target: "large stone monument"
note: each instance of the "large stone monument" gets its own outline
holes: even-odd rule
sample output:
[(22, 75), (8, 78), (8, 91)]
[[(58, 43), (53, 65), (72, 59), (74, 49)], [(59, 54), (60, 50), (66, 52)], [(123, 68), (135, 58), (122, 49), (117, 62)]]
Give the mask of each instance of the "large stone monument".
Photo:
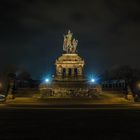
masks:
[(77, 41), (74, 37), (73, 39), (73, 35), (69, 30), (67, 35), (64, 35), (63, 49), (64, 53), (56, 60), (55, 64), (56, 68), (56, 72), (51, 83), (45, 86), (42, 86), (42, 89), (48, 88), (46, 90), (46, 94), (48, 94), (48, 96), (64, 97), (83, 96), (84, 96), (89, 93), (90, 86), (84, 75), (84, 66), (85, 62), (84, 61), (77, 53), (78, 39)]
[(64, 37), (63, 50), (65, 53), (57, 59), (55, 64), (56, 66), (56, 73), (55, 80), (61, 80), (59, 81), (64, 80), (68, 81), (79, 80), (83, 80), (84, 76), (83, 71), (84, 65), (84, 61), (77, 53), (76, 54), (77, 50), (78, 41), (74, 39), (76, 38), (72, 38), (73, 36), (73, 35), (70, 31), (69, 29), (67, 36), (66, 34)]

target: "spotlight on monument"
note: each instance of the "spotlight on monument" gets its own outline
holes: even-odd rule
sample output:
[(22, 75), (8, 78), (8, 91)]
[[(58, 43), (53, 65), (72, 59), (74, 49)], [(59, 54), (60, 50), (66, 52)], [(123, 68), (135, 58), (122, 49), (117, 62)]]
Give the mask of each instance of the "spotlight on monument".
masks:
[(95, 79), (93, 77), (91, 80), (91, 83), (95, 83)]
[(47, 77), (45, 80), (46, 83), (49, 83), (50, 81), (49, 77), (48, 79)]

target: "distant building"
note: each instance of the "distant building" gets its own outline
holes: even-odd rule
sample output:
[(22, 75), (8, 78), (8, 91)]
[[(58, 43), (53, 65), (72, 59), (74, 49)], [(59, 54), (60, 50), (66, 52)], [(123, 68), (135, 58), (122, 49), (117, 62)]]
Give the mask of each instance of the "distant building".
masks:
[(126, 91), (126, 84), (125, 80), (110, 80), (102, 82), (101, 86), (102, 84), (102, 90), (107, 91)]

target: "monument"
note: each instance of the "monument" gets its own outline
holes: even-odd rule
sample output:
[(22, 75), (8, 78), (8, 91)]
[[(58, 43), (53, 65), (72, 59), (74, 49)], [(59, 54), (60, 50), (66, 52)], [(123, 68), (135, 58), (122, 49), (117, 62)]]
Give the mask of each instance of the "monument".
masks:
[(69, 30), (67, 34), (68, 35), (64, 35), (63, 49), (64, 53), (56, 60), (55, 64), (56, 68), (56, 72), (51, 83), (46, 84), (41, 86), (41, 90), (42, 89), (46, 90), (45, 96), (47, 94), (48, 96), (65, 97), (84, 96), (88, 95), (89, 94), (91, 89), (89, 84), (84, 75), (84, 67), (85, 63), (83, 59), (79, 56), (77, 52), (78, 40), (77, 41), (74, 37), (73, 39), (73, 33)]
[(73, 35), (69, 30), (67, 35), (64, 35), (64, 39), (63, 48), (64, 53), (57, 59), (55, 64), (56, 66), (56, 71), (55, 80), (58, 81), (71, 81), (75, 80), (73, 81), (85, 80), (84, 77), (83, 71), (84, 67), (84, 63), (85, 64), (83, 59), (76, 53), (77, 51), (78, 39), (77, 41), (74, 37), (73, 39)]

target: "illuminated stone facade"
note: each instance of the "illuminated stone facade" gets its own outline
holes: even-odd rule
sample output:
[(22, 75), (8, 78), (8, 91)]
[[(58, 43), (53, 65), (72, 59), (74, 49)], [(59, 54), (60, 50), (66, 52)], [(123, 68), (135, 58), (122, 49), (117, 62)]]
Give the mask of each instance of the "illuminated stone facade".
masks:
[(83, 91), (87, 91), (87, 87), (86, 80), (84, 76), (84, 61), (78, 54), (74, 53), (73, 54), (65, 53), (57, 59), (55, 63), (56, 67), (56, 73), (53, 80), (52, 85), (52, 89), (55, 96), (59, 96), (64, 97), (69, 96), (73, 96), (77, 93), (79, 93)]
[(74, 79), (76, 80), (84, 78), (83, 76), (84, 74), (83, 75), (84, 61), (80, 56), (77, 55), (79, 54), (63, 54), (62, 56), (57, 59), (55, 64), (56, 66), (56, 75), (55, 80), (74, 80)]
[(68, 34), (64, 36), (63, 51), (65, 52), (55, 61), (56, 70), (55, 74), (51, 83), (49, 83), (44, 86), (42, 86), (42, 89), (46, 91), (46, 94), (44, 95), (59, 97), (72, 97), (79, 96), (77, 97), (85, 96), (89, 95), (90, 91), (90, 86), (86, 79), (84, 75), (84, 67), (85, 63), (83, 59), (77, 54), (77, 50), (78, 40), (77, 41), (74, 37), (73, 39), (73, 34), (69, 31), (68, 30)]
[(59, 96), (64, 96), (62, 97), (68, 96), (72, 96), (70, 95), (77, 93), (75, 92), (83, 91), (83, 87), (87, 90), (85, 87), (86, 87), (86, 80), (84, 76), (84, 65), (85, 63), (83, 59), (76, 53), (78, 42), (77, 40), (72, 38), (73, 34), (69, 31), (68, 30), (68, 34), (64, 36), (63, 51), (65, 52), (56, 60), (55, 64), (56, 68), (56, 72), (52, 83), (52, 88), (54, 95)]

